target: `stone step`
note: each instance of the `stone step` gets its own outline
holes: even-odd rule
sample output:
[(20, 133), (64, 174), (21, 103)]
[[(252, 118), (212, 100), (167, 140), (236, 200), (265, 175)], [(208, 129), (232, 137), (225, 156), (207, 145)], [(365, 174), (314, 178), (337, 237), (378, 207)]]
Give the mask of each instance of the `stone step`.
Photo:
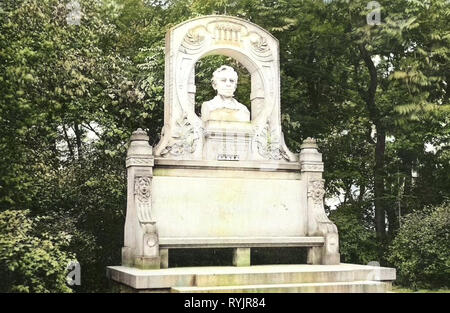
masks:
[(197, 267), (173, 268), (154, 270), (143, 270), (123, 266), (113, 267), (108, 267), (108, 276), (113, 280), (129, 286), (135, 289), (155, 289), (179, 287), (209, 287), (232, 286), (265, 285), (319, 283), (329, 283), (363, 281), (395, 281), (395, 269), (379, 267), (349, 264), (331, 265), (305, 265), (266, 265), (243, 267)]
[(171, 288), (171, 292), (176, 293), (384, 293), (391, 290), (391, 284), (382, 282), (370, 281), (355, 281), (351, 282), (314, 283), (281, 284), (242, 285), (240, 286), (222, 286), (200, 287), (175, 287)]

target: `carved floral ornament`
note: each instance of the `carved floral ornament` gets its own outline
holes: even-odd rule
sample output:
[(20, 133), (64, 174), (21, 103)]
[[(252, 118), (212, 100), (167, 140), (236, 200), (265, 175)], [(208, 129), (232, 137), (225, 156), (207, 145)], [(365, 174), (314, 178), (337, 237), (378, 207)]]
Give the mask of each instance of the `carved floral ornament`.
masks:
[(251, 44), (253, 48), (255, 51), (261, 53), (266, 52), (271, 49), (270, 48), (265, 37), (259, 36), (257, 39), (251, 40)]
[(158, 237), (156, 233), (151, 233), (153, 234), (149, 234), (146, 238), (145, 237), (147, 246), (151, 247), (155, 247), (158, 243), (159, 242)]
[(203, 43), (205, 39), (205, 36), (198, 32), (199, 31), (195, 32), (194, 29), (192, 29), (188, 31), (184, 38), (184, 41), (192, 45), (199, 45)]
[(240, 25), (231, 23), (219, 23), (215, 25), (215, 28), (216, 30), (234, 32), (241, 32), (242, 27)]
[(185, 154), (189, 154), (194, 153), (197, 147), (197, 143), (200, 138), (199, 133), (189, 121), (185, 114), (183, 117), (176, 121), (176, 131), (172, 136), (169, 143), (160, 154), (163, 156), (170, 154), (175, 156), (179, 156)]
[(267, 58), (272, 56), (271, 50), (266, 37), (262, 34), (253, 30), (249, 31), (246, 26), (230, 21), (215, 21), (205, 25), (198, 25), (188, 30), (185, 35), (181, 44), (180, 51), (189, 54), (195, 54), (204, 46), (207, 41), (206, 38), (209, 37), (217, 43), (224, 44), (228, 43), (232, 45), (243, 47), (242, 42), (247, 40), (249, 49), (257, 56)]
[(260, 133), (256, 132), (256, 139), (257, 147), (259, 154), (265, 158), (275, 160), (280, 160), (282, 159), (289, 160), (289, 157), (286, 153), (282, 148), (276, 131), (271, 130), (269, 123), (267, 122), (265, 126)]
[(323, 199), (325, 192), (324, 185), (324, 181), (325, 180), (322, 179), (318, 180), (310, 180), (308, 183), (308, 197), (312, 198), (313, 201), (315, 205), (318, 205), (323, 203)]
[(180, 46), (179, 51), (184, 53), (187, 54), (196, 54), (200, 52), (205, 44), (206, 40), (206, 31), (204, 27), (195, 27), (191, 29), (186, 33)]

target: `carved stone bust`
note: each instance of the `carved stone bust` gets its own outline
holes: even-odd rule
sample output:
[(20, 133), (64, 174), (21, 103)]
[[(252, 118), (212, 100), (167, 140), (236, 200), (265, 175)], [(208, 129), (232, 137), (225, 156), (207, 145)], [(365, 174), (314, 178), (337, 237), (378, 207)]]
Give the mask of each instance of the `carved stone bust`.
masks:
[(217, 95), (212, 100), (204, 102), (201, 109), (201, 117), (204, 122), (211, 120), (220, 121), (227, 121), (250, 122), (250, 113), (246, 106), (240, 103), (233, 98), (237, 86), (238, 76), (233, 68), (225, 65), (223, 65), (213, 72), (212, 84), (213, 88), (217, 91)]

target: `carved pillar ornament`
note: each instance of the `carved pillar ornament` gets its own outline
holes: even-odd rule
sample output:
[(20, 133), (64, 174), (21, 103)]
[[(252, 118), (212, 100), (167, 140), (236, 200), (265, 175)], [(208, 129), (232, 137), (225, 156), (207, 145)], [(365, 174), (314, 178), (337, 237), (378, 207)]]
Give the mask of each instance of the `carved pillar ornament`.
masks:
[(325, 242), (323, 247), (313, 247), (308, 249), (308, 263), (313, 264), (340, 264), (338, 231), (336, 226), (328, 217), (325, 212), (324, 205), (324, 197), (325, 193), (324, 182), (322, 178), (323, 166), (321, 153), (318, 152), (318, 147), (314, 138), (308, 138), (301, 144), (300, 160), (302, 176), (307, 182), (308, 212), (308, 236), (320, 236), (324, 237)]
[(324, 181), (325, 180), (322, 179), (318, 180), (310, 180), (308, 183), (308, 195), (312, 200), (315, 206), (318, 207), (322, 206), (323, 199), (325, 192), (324, 185)]
[(158, 257), (159, 251), (159, 242), (157, 233), (156, 228), (156, 221), (153, 219), (151, 209), (151, 176), (135, 176), (135, 184), (134, 188), (135, 192), (135, 201), (137, 214), (139, 222), (144, 234), (142, 239), (143, 241), (143, 257), (153, 258), (154, 257)]
[(125, 224), (125, 242), (122, 251), (122, 264), (129, 266), (136, 266), (142, 268), (159, 268), (160, 264), (159, 251), (159, 243), (156, 225), (156, 221), (152, 215), (152, 183), (154, 160), (152, 148), (149, 144), (149, 138), (144, 130), (140, 129), (132, 133), (130, 145), (128, 149), (126, 162), (127, 168), (128, 191), (127, 198), (127, 212)]
[(316, 222), (318, 223), (318, 232), (323, 235), (324, 234), (337, 232), (337, 228), (329, 219), (325, 212), (324, 207), (324, 197), (325, 193), (324, 184), (324, 179), (319, 179), (317, 180), (308, 180), (308, 196), (312, 201), (314, 208)]
[(308, 254), (308, 263), (313, 264), (338, 264), (340, 263), (338, 230), (335, 224), (329, 220), (325, 212), (323, 200), (325, 192), (323, 179), (313, 179), (308, 181), (308, 205), (313, 207), (308, 209), (309, 214), (308, 218), (315, 226), (314, 232), (309, 234), (310, 235), (323, 236), (325, 240), (323, 247), (314, 247), (309, 249)]
[(151, 178), (148, 176), (135, 176), (135, 201), (139, 220), (141, 224), (145, 224), (156, 223), (152, 218), (151, 209)]

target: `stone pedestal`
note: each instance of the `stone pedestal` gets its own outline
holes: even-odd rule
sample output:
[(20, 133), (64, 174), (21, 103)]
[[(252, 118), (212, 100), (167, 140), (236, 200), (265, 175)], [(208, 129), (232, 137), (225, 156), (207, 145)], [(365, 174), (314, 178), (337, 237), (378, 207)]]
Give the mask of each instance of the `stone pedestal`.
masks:
[(356, 293), (368, 292), (373, 293), (389, 292), (396, 277), (395, 269), (382, 267), (347, 264), (338, 265), (273, 265), (230, 267), (199, 267), (173, 268), (157, 270), (142, 270), (121, 266), (107, 268), (107, 276), (118, 285), (121, 292), (146, 292), (201, 293), (259, 293), (263, 292), (274, 293), (347, 293), (351, 292)]
[(253, 132), (251, 123), (247, 122), (235, 122), (213, 121), (208, 121), (205, 126), (205, 135), (203, 151), (204, 160), (231, 161), (251, 160), (252, 158), (251, 142), (253, 137)]

